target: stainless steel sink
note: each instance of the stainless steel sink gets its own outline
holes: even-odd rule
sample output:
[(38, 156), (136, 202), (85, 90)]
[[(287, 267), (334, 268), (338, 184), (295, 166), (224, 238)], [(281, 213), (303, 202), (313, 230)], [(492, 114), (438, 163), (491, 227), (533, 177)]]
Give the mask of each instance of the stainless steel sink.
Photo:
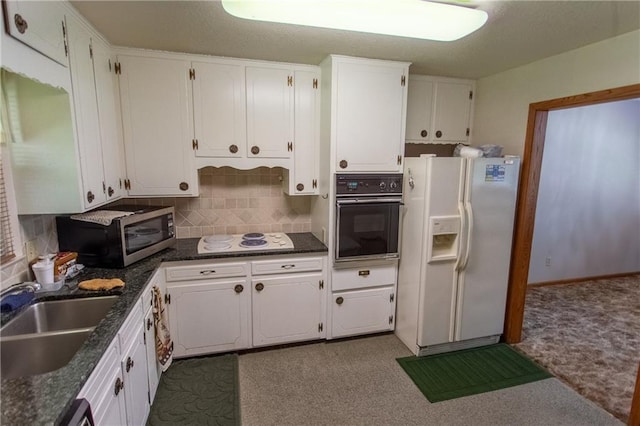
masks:
[(32, 375), (41, 374), (59, 369), (67, 364), (86, 340), (94, 328), (79, 329), (37, 334), (30, 334), (7, 337), (0, 340), (0, 374), (3, 380)]
[(28, 307), (0, 329), (0, 375), (2, 380), (45, 373), (61, 368), (68, 363), (117, 300), (118, 296), (69, 299), (39, 302)]
[(98, 297), (70, 299), (39, 302), (30, 306), (10, 321), (0, 329), (0, 337), (74, 329), (94, 327), (101, 321), (118, 298), (118, 296)]

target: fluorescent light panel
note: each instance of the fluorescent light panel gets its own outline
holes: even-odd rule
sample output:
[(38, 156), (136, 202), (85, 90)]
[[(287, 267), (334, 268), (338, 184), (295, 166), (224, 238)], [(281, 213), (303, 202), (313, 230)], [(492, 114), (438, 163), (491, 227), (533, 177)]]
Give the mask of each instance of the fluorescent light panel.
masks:
[(487, 14), (483, 11), (453, 5), (417, 0), (222, 0), (223, 7), (227, 13), (240, 18), (263, 21), (380, 34), (441, 41), (451, 41), (459, 39), (479, 29), (487, 21)]

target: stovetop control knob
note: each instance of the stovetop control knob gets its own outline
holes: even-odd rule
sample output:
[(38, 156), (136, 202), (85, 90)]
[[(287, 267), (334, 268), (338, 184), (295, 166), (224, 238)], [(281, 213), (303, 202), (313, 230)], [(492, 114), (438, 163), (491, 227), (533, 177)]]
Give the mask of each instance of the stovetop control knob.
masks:
[(391, 181), (390, 184), (390, 188), (391, 190), (395, 190), (397, 187), (398, 186), (396, 181)]
[(385, 190), (387, 185), (386, 184), (383, 180), (382, 182), (380, 182), (379, 186), (380, 190)]

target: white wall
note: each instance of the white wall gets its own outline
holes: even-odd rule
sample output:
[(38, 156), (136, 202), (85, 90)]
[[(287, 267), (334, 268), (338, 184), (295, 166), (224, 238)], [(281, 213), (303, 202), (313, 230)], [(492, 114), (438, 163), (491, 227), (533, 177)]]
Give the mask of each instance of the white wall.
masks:
[[(640, 99), (636, 99), (549, 112), (538, 197), (529, 276), (529, 283), (535, 283), (640, 271)], [(550, 258), (550, 266), (545, 265), (545, 258)]]
[(503, 145), (505, 154), (522, 155), (528, 115), (528, 108), (530, 103), (617, 87), (640, 83), (640, 29), (623, 35), (538, 61), (530, 64), (477, 80), (473, 137), (474, 145), (479, 145), (493, 143)]

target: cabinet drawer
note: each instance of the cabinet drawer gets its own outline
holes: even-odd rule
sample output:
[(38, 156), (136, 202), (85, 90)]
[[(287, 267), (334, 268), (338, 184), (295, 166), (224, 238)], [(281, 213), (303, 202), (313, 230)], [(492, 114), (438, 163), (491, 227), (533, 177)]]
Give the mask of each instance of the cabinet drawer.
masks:
[(181, 281), (187, 281), (203, 279), (213, 279), (227, 277), (239, 277), (247, 275), (248, 271), (247, 263), (236, 263), (214, 264), (167, 267), (166, 272), (166, 279), (168, 282)]
[(397, 264), (391, 265), (379, 265), (348, 269), (338, 269), (332, 271), (332, 290), (334, 291), (372, 287), (393, 285), (396, 283), (397, 271)]
[(268, 261), (256, 261), (252, 262), (252, 274), (256, 275), (271, 274), (293, 273), (296, 272), (319, 271), (323, 269), (323, 258), (303, 258), (301, 259), (267, 260)]
[(140, 329), (143, 325), (143, 321), (144, 313), (142, 309), (142, 299), (139, 299), (133, 309), (121, 327), (118, 335), (120, 346), (123, 351), (128, 347), (135, 338)]

